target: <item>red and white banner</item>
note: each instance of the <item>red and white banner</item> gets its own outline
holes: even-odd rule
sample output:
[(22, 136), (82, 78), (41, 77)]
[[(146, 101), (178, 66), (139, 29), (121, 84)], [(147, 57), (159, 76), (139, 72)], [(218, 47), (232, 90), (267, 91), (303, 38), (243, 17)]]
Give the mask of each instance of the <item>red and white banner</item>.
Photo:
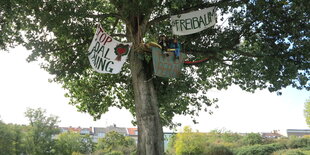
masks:
[(100, 24), (97, 29), (91, 44), (89, 48), (88, 49), (88, 57), (91, 65), (93, 69), (100, 73), (105, 73), (116, 74), (120, 72), (123, 65), (126, 62), (128, 54), (129, 54), (132, 43), (122, 43), (114, 39), (103, 30), (103, 29)]

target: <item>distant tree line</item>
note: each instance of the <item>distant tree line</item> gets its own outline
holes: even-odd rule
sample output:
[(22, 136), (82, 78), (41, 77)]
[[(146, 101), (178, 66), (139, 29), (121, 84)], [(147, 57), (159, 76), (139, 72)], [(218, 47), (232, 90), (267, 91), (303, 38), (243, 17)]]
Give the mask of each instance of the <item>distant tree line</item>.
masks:
[[(51, 115), (46, 117), (46, 110), (40, 109), (27, 109), (25, 116), (29, 121), (29, 125), (25, 125), (7, 124), (0, 120), (0, 155), (91, 155), (135, 155), (137, 150), (135, 140), (113, 131), (106, 134), (104, 138), (99, 139), (97, 143), (94, 143), (90, 135), (80, 135), (79, 133), (67, 132), (61, 133), (57, 125), (59, 122), (59, 117)], [(250, 133), (244, 136), (227, 131), (214, 130), (208, 133), (194, 132), (189, 126), (185, 126), (183, 131), (170, 137), (168, 145), (165, 154), (168, 155), (305, 155), (310, 154), (310, 136), (306, 136), (301, 138), (294, 137), (275, 139), (264, 139), (259, 133)]]
[(28, 109), (25, 113), (25, 117), (27, 117), (29, 121), (29, 125), (25, 125), (7, 124), (0, 120), (0, 155), (80, 155), (84, 154), (105, 155), (128, 155), (135, 154), (136, 149), (136, 145), (134, 140), (130, 137), (126, 137), (116, 132), (111, 132), (106, 134), (104, 138), (98, 140), (98, 143), (94, 143), (90, 135), (81, 135), (78, 133), (68, 132), (60, 133), (60, 130), (57, 125), (59, 122), (59, 118), (56, 116), (46, 116), (46, 111), (40, 108), (38, 109)]

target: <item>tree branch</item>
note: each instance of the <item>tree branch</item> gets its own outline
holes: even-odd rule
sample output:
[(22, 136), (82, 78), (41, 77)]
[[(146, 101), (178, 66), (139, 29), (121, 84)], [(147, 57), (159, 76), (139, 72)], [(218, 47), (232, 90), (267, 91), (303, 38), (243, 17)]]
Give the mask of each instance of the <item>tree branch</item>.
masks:
[(113, 25), (113, 27), (111, 31), (112, 33), (113, 34), (119, 21), (119, 19), (116, 19)]
[(264, 55), (260, 55), (246, 52), (240, 51), (242, 50), (235, 49), (234, 51), (238, 54), (243, 56), (255, 58), (259, 58), (266, 57)]
[(199, 53), (204, 54), (209, 54), (210, 57), (210, 53), (212, 55), (214, 55), (220, 51), (221, 50), (223, 49), (207, 48), (209, 49), (203, 50), (205, 51), (200, 50), (196, 50), (190, 49), (186, 50), (186, 54), (195, 54)]
[(111, 34), (112, 37), (123, 37), (123, 38), (128, 36), (125, 34)]
[(192, 61), (184, 61), (184, 64), (187, 65), (197, 65), (210, 60), (211, 59), (215, 57), (211, 56), (200, 60)]
[(87, 14), (86, 17), (94, 18), (98, 18), (102, 19), (110, 17), (114, 17), (118, 19), (123, 19), (122, 16), (116, 13), (109, 13), (107, 14), (96, 14), (98, 15), (94, 14)]

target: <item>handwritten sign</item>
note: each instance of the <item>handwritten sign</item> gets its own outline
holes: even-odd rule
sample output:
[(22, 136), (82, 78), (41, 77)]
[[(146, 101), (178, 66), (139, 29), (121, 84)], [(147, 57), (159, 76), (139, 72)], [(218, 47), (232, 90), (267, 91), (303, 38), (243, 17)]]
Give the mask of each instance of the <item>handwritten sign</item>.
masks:
[(116, 74), (120, 72), (122, 67), (126, 60), (130, 50), (130, 48), (132, 44), (130, 43), (123, 43), (119, 42), (114, 39), (104, 31), (100, 24), (97, 29), (91, 44), (89, 48), (88, 49), (88, 58), (93, 69), (100, 73), (105, 73)]
[(164, 77), (175, 78), (181, 73), (181, 69), (182, 69), (185, 57), (185, 55), (184, 53), (180, 53), (180, 55), (179, 59), (176, 59), (173, 52), (170, 53), (169, 56), (164, 55), (160, 49), (156, 47), (151, 47), (152, 51), (152, 55), (153, 61), (154, 71), (156, 76)]
[(187, 13), (183, 14), (175, 15), (171, 16), (171, 21), (173, 34), (178, 35), (186, 35), (196, 33), (206, 29), (216, 24), (216, 18), (215, 7), (209, 7), (211, 8), (206, 8), (201, 10)]

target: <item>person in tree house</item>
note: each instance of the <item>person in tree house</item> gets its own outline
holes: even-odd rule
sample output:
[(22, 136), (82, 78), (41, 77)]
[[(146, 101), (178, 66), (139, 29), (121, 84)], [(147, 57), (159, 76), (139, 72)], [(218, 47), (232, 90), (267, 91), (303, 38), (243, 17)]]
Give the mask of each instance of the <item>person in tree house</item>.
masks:
[(162, 50), (164, 53), (167, 52), (168, 44), (168, 40), (166, 36), (165, 35), (161, 35), (158, 40), (158, 44), (162, 47)]
[(169, 48), (173, 50), (171, 51), (174, 52), (175, 58), (175, 59), (179, 59), (180, 55), (181, 48), (181, 44), (178, 42), (177, 38), (174, 38), (170, 41)]

